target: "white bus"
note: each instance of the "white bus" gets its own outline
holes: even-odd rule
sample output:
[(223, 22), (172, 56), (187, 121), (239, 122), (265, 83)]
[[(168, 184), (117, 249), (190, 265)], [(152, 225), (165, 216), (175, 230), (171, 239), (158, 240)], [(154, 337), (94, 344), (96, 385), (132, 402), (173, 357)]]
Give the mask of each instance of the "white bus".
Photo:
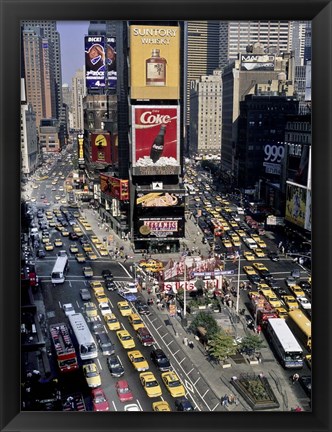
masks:
[(268, 339), (272, 346), (279, 360), (283, 367), (287, 369), (302, 368), (303, 366), (303, 352), (301, 347), (295, 337), (286, 323), (284, 319), (280, 318), (271, 318), (267, 320), (268, 322), (266, 330)]
[(84, 318), (82, 314), (78, 313), (68, 316), (69, 320), (77, 341), (78, 345), (78, 351), (81, 359), (84, 360), (95, 358), (98, 356), (97, 347), (94, 339)]
[(57, 284), (64, 283), (65, 279), (65, 275), (69, 267), (68, 258), (67, 254), (66, 256), (62, 255), (64, 256), (58, 256), (55, 264), (51, 274), (51, 281), (53, 284)]

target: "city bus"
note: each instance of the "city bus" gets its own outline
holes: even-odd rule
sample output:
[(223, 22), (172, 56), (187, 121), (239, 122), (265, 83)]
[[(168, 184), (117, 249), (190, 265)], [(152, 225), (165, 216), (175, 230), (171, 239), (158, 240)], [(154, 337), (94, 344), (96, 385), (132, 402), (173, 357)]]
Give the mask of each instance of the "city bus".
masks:
[(69, 320), (77, 341), (78, 345), (78, 350), (81, 360), (87, 360), (98, 357), (98, 354), (96, 344), (87, 324), (82, 314), (76, 313), (68, 316)]
[(64, 283), (65, 279), (65, 275), (68, 270), (69, 266), (68, 257), (67, 255), (60, 255), (62, 256), (58, 256), (51, 274), (51, 280), (52, 284), (59, 284)]
[(269, 318), (266, 329), (267, 338), (280, 362), (285, 369), (292, 369), (297, 368), (299, 369), (303, 367), (303, 352), (301, 347), (283, 318)]
[(69, 332), (67, 326), (63, 322), (58, 324), (52, 324), (50, 327), (50, 332), (53, 345), (56, 354), (57, 362), (60, 372), (69, 372), (78, 369), (78, 364), (76, 352), (70, 337)]
[(297, 309), (289, 312), (287, 322), (294, 332), (302, 342), (307, 349), (311, 352), (311, 322), (304, 314), (301, 310)]

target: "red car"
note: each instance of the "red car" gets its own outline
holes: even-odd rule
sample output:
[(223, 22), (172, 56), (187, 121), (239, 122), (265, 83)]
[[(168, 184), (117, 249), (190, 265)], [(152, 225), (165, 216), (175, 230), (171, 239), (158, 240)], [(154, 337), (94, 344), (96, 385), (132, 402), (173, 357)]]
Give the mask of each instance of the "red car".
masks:
[(109, 403), (104, 392), (102, 388), (98, 387), (100, 388), (93, 389), (92, 392), (93, 411), (109, 411), (110, 409)]
[(153, 338), (146, 327), (142, 327), (144, 328), (139, 328), (137, 331), (137, 336), (140, 341), (143, 345), (144, 346), (152, 346), (155, 342)]
[(131, 401), (133, 398), (133, 394), (131, 390), (127, 381), (125, 380), (118, 380), (115, 386), (117, 393), (118, 396), (120, 401), (123, 402)]

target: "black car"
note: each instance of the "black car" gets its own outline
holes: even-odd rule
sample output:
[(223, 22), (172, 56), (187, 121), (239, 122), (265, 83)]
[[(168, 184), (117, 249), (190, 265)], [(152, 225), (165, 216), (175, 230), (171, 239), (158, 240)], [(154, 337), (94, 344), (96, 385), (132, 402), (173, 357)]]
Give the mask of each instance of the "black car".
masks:
[(305, 281), (299, 281), (298, 284), (303, 290), (306, 289), (311, 290), (311, 286), (309, 282)]
[(260, 276), (266, 281), (271, 281), (273, 278), (273, 276), (269, 271), (265, 270), (260, 270)]
[(260, 276), (256, 274), (252, 274), (247, 276), (249, 281), (254, 284), (257, 285), (260, 283), (261, 279), (261, 277)]
[(46, 197), (43, 193), (40, 197), (40, 199), (45, 199)]
[(38, 258), (44, 258), (46, 255), (45, 251), (43, 249), (39, 249), (37, 252), (37, 253)]
[(109, 277), (113, 277), (113, 274), (111, 270), (107, 269), (103, 269), (101, 273), (102, 277), (105, 279)]
[(114, 354), (114, 345), (111, 341), (107, 333), (105, 332), (101, 332), (103, 333), (97, 333), (96, 336), (97, 342), (101, 350), (103, 355), (110, 355)]
[(78, 235), (74, 232), (70, 232), (69, 237), (71, 240), (76, 240), (78, 239)]
[(279, 261), (279, 256), (277, 252), (270, 252), (269, 251), (268, 256), (272, 261), (277, 262)]
[(159, 349), (152, 350), (150, 355), (151, 359), (160, 371), (165, 372), (163, 371), (168, 371), (171, 369), (171, 365), (168, 358), (162, 350), (158, 348)]
[(110, 291), (115, 291), (117, 288), (115, 282), (112, 280), (110, 280), (106, 279), (105, 282), (106, 289)]
[(299, 377), (299, 382), (302, 387), (307, 395), (307, 396), (311, 398), (311, 376), (309, 375), (303, 375)]
[(187, 398), (183, 397), (181, 398), (175, 399), (175, 406), (177, 411), (187, 412), (190, 411), (195, 411), (195, 409), (192, 404)]
[(79, 240), (81, 244), (87, 243), (89, 242), (89, 238), (85, 235), (81, 236)]
[(120, 377), (124, 375), (124, 368), (120, 360), (117, 355), (116, 357), (114, 354), (107, 358), (107, 365), (110, 372), (113, 377)]
[(146, 315), (150, 313), (150, 310), (148, 306), (143, 300), (139, 299), (135, 302), (135, 306), (139, 314), (141, 314)]
[[(99, 317), (95, 317), (95, 319), (90, 318), (89, 325), (91, 330), (95, 335), (99, 333), (104, 333), (105, 331), (105, 330), (104, 326)], [(90, 297), (91, 299), (91, 296)]]

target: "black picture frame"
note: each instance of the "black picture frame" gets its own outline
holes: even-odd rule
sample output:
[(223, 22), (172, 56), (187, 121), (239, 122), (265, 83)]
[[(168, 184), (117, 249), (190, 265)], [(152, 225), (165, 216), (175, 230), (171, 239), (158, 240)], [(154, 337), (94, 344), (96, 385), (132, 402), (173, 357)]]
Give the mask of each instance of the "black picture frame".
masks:
[[(1, 306), (1, 369), (0, 384), (1, 388), (0, 425), (2, 431), (49, 431), (107, 431), (154, 431), (158, 430), (195, 431), (235, 430), (240, 431), (332, 431), (330, 410), (331, 400), (331, 320), (330, 313), (332, 309), (330, 289), (331, 275), (331, 248), (330, 244), (331, 216), (331, 119), (331, 80), (332, 10), (331, 1), (319, 0), (261, 0), (214, 0), (202, 0), (100, 1), (83, 0), (79, 1), (33, 1), (1, 0), (1, 147), (0, 168), (1, 182), (0, 248)], [(240, 20), (277, 19), (312, 20), (312, 86), (313, 126), (312, 167), (313, 243), (314, 317), (313, 405), (311, 413), (273, 413), (269, 412), (239, 413), (201, 413), (197, 414), (163, 413), (117, 414), (97, 413), (20, 412), (20, 252), (20, 135), (20, 21), (24, 19), (81, 20), (101, 19), (136, 20), (151, 20), (170, 19), (175, 20), (236, 19)]]

